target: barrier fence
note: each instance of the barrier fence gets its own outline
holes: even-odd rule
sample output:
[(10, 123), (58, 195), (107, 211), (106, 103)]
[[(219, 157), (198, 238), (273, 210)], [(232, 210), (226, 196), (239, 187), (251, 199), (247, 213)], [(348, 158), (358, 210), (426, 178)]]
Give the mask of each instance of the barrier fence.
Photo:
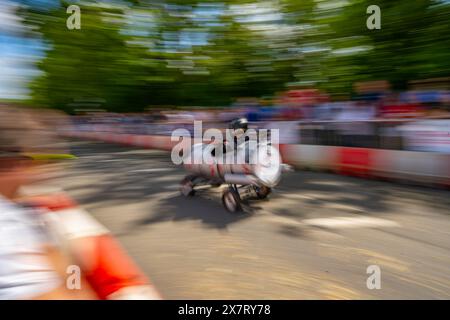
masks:
[[(357, 176), (367, 178), (379, 178), (393, 180), (401, 180), (436, 186), (450, 186), (450, 120), (425, 120), (415, 121), (401, 120), (399, 121), (357, 121), (347, 122), (343, 121), (311, 122), (258, 123), (259, 127), (274, 128), (280, 128), (280, 149), (283, 160), (299, 169), (325, 170), (337, 173)], [(123, 133), (119, 127), (112, 128), (103, 125), (91, 126), (76, 126), (62, 130), (62, 134), (67, 136), (104, 141), (151, 149), (156, 149), (170, 151), (178, 141), (171, 141), (171, 135)]]

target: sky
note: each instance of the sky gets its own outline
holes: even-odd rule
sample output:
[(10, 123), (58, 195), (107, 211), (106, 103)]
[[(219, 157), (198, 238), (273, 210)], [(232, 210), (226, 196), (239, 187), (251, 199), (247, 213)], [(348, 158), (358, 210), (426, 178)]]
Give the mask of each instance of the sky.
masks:
[(42, 43), (34, 39), (29, 39), (22, 37), (21, 32), (24, 28), (19, 17), (15, 15), (16, 3), (9, 0), (2, 0), (0, 3), (0, 99), (26, 99), (29, 93), (26, 87), (28, 81), (38, 74), (38, 70), (33, 66), (33, 62), (40, 58), (43, 53)]

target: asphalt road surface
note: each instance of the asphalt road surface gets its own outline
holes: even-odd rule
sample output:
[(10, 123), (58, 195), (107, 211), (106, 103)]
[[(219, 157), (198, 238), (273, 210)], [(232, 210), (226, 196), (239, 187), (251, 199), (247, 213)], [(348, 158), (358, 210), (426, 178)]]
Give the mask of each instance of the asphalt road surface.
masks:
[[(221, 205), (221, 188), (202, 191), (192, 198), (183, 198), (178, 191), (178, 184), (185, 174), (184, 170), (172, 164), (168, 153), (158, 151), (134, 149), (96, 142), (71, 141), (72, 152), (80, 158), (71, 163), (53, 184), (61, 186), (98, 220), (110, 229), (165, 297), (169, 299), (385, 299), (419, 299), (450, 298), (450, 191), (311, 172), (294, 172), (285, 174), (281, 183), (267, 201), (254, 202), (245, 214), (230, 214)], [(377, 265), (381, 270), (380, 289), (368, 289), (367, 284), (367, 267)]]

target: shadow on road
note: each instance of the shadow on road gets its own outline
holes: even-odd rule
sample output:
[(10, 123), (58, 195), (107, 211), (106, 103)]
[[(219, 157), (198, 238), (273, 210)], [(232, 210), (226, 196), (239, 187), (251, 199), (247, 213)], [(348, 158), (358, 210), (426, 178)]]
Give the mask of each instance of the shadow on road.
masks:
[(206, 191), (201, 195), (188, 198), (181, 195), (172, 196), (160, 200), (157, 207), (158, 213), (146, 217), (135, 222), (135, 225), (140, 226), (163, 222), (166, 221), (174, 221), (174, 222), (191, 220), (200, 222), (203, 226), (212, 228), (225, 229), (231, 224), (239, 222), (249, 218), (254, 214), (250, 211), (238, 213), (229, 213), (223, 208), (219, 199), (211, 199)]
[[(349, 177), (332, 174), (311, 172), (295, 172), (284, 175), (281, 184), (277, 187), (268, 204), (258, 201), (252, 203), (245, 214), (229, 214), (222, 206), (219, 194), (212, 192), (201, 192), (193, 198), (189, 199), (174, 194), (180, 180), (185, 174), (184, 170), (175, 166), (166, 152), (143, 150), (95, 142), (74, 142), (73, 153), (80, 157), (65, 174), (63, 178), (69, 181), (66, 188), (69, 192), (74, 191), (80, 193), (76, 198), (82, 205), (89, 205), (90, 210), (104, 206), (131, 204), (148, 200), (156, 200), (148, 210), (150, 214), (132, 223), (131, 228), (149, 225), (166, 221), (197, 221), (207, 227), (221, 229), (249, 218), (261, 208), (273, 215), (295, 219), (301, 219), (312, 216), (353, 214), (362, 215), (390, 215), (393, 201), (421, 201), (429, 206), (444, 206), (449, 204), (442, 202), (444, 191)], [(297, 228), (287, 227), (280, 232), (292, 236), (297, 236), (302, 233)], [(84, 177), (81, 183), (77, 180)]]

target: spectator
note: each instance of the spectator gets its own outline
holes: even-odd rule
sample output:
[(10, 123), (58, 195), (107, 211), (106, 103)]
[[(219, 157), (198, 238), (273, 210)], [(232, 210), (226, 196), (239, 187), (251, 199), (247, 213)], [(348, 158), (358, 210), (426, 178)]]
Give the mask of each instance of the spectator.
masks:
[(39, 175), (39, 168), (26, 152), (34, 152), (41, 147), (45, 147), (46, 143), (53, 142), (47, 139), (51, 136), (45, 133), (45, 128), (31, 116), (31, 112), (26, 112), (22, 109), (0, 106), (0, 248), (0, 299), (74, 299), (78, 298), (87, 299), (95, 296), (87, 289), (78, 292), (70, 291), (65, 288), (65, 266), (69, 264), (67, 258), (63, 256), (46, 232), (35, 210), (23, 207), (15, 202), (20, 187), (34, 181)]

